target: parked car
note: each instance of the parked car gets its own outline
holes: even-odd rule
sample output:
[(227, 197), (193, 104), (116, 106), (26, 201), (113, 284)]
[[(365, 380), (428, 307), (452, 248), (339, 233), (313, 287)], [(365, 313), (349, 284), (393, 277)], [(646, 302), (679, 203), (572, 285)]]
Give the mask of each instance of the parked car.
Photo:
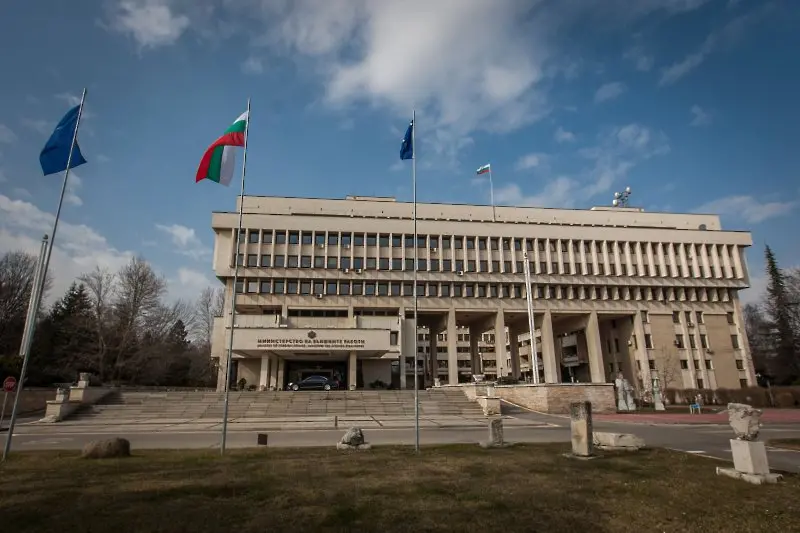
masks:
[(287, 388), (292, 391), (305, 390), (325, 390), (325, 391), (338, 389), (340, 385), (339, 381), (334, 378), (330, 378), (323, 376), (310, 376), (298, 382), (293, 382), (289, 383)]

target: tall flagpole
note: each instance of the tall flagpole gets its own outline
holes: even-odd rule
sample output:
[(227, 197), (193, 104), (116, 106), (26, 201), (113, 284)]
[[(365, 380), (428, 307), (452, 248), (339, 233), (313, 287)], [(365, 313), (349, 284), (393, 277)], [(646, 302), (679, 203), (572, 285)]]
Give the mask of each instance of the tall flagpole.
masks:
[(412, 174), (413, 206), (414, 258), (413, 281), (413, 304), (414, 324), (415, 328), (414, 335), (414, 393), (415, 415), (415, 450), (419, 453), (420, 445), (419, 420), (419, 394), (417, 350), (418, 334), (418, 297), (417, 293), (418, 289), (417, 285), (418, 269), (417, 202), (416, 175), (416, 157), (417, 153), (416, 136), (416, 125), (415, 110), (412, 110)]
[(493, 182), (491, 165), (489, 162), (489, 170), (490, 192), (490, 200), (492, 208), (492, 212), (493, 222), (497, 221), (496, 220), (495, 205), (493, 189)]
[(238, 255), (239, 257), (243, 217), (247, 151), (250, 116), (250, 98), (247, 99), (247, 116), (244, 135), (244, 146), (242, 171), (241, 178), (240, 201), (238, 217), (238, 225), (236, 237), (236, 245), (234, 257), (234, 272), (231, 302), (231, 311), (230, 334), (227, 355), (226, 377), (224, 391), (224, 404), (221, 442), (220, 447), (221, 455), (224, 455), (226, 448), (228, 416), (229, 408), (229, 396), (232, 367), (232, 358), (233, 340), (235, 328), (236, 308), (235, 306), (237, 293), (236, 288), (238, 282), (239, 266)]
[(533, 384), (539, 384), (538, 359), (538, 355), (536, 349), (536, 343), (534, 333), (534, 316), (532, 296), (532, 291), (530, 267), (529, 256), (527, 251), (523, 252), (524, 264), (524, 271), (526, 287), (526, 293), (528, 320), (531, 346), (530, 359)]
[(42, 259), (40, 256), (41, 268), (37, 269), (39, 277), (35, 278), (29, 310), (20, 350), (20, 355), (23, 360), (21, 372), (11, 416), (7, 439), (5, 444), (3, 456), (3, 462), (9, 453), (16, 419), (18, 401), (24, 384), (33, 336), (47, 277), (47, 273), (52, 252), (69, 177), (73, 154), (76, 143), (87, 91), (84, 87), (81, 99), (69, 153), (56, 213), (46, 252)]

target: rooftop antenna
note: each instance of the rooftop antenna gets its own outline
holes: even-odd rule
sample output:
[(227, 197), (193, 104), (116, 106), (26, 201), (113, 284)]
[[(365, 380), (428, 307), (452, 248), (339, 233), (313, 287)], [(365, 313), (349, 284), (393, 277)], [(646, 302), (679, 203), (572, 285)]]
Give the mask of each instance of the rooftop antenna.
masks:
[(629, 200), (631, 193), (631, 189), (628, 185), (622, 192), (614, 192), (614, 198), (612, 202), (612, 207), (620, 207), (625, 208), (629, 207)]

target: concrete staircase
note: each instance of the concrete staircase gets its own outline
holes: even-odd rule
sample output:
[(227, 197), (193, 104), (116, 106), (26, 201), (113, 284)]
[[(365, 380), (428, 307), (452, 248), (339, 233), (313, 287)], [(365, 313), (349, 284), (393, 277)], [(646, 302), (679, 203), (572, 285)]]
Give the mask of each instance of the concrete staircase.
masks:
[[(294, 392), (231, 392), (229, 400), (229, 418), (245, 421), (249, 419), (284, 419), (333, 416), (352, 417), (401, 418), (414, 417), (414, 391), (370, 390), (366, 391)], [(154, 423), (183, 420), (211, 421), (221, 419), (223, 414), (223, 394), (215, 392), (150, 392), (122, 391), (113, 393), (97, 404), (84, 408), (70, 417), (69, 421), (105, 422), (112, 424), (118, 422), (149, 421)], [(476, 402), (470, 401), (459, 388), (439, 388), (419, 391), (420, 417), (483, 417), (482, 411)]]

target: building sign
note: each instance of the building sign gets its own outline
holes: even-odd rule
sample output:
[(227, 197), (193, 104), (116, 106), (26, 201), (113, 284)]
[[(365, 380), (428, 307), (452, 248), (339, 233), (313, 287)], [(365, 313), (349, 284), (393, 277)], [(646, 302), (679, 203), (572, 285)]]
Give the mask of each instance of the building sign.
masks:
[(256, 342), (256, 349), (278, 349), (301, 350), (347, 350), (364, 349), (366, 345), (366, 339), (345, 337), (335, 338), (320, 338), (315, 331), (311, 330), (304, 337), (284, 336), (269, 336), (259, 337)]

